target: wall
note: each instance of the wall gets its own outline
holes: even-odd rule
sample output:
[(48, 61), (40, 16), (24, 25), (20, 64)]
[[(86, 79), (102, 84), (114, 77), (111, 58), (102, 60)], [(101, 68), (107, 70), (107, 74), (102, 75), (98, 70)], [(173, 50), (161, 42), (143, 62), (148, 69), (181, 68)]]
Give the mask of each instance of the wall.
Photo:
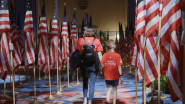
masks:
[[(127, 0), (89, 0), (89, 2), (88, 6), (86, 10), (89, 16), (89, 18), (91, 14), (92, 16), (93, 25), (96, 26), (103, 31), (108, 31), (106, 30), (113, 31), (118, 31), (118, 24), (119, 20), (123, 25), (127, 24)], [(69, 22), (70, 20), (71, 22), (74, 8), (75, 6), (76, 10), (77, 25), (81, 25), (82, 24), (82, 20), (84, 17), (84, 11), (82, 10), (80, 10), (80, 8), (78, 5), (78, 0), (58, 0), (59, 22), (60, 23), (62, 23), (64, 10), (64, 5), (63, 7), (64, 1), (67, 5), (67, 18)], [(53, 18), (55, 5), (55, 0), (45, 0), (46, 8), (46, 13), (48, 21), (47, 21), (49, 24), (49, 20)], [(37, 11), (40, 7), (41, 9), (42, 1), (42, 0), (37, 0), (38, 7)], [(40, 14), (40, 10), (38, 13)]]

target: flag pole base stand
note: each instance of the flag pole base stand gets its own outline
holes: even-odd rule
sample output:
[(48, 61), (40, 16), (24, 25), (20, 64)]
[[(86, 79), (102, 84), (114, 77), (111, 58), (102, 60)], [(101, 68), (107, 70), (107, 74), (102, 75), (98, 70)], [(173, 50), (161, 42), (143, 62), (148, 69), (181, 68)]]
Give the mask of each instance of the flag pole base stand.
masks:
[[(15, 94), (19, 94), (21, 92), (15, 91)], [(13, 93), (13, 90), (10, 92)]]
[(76, 83), (74, 84), (76, 85), (80, 85), (82, 83), (78, 82)]
[(63, 87), (65, 88), (69, 88), (74, 87), (70, 85), (66, 85), (66, 86)]
[(23, 83), (19, 81), (18, 80), (18, 85), (23, 85)]
[(43, 80), (40, 78), (38, 78), (38, 80)]
[(47, 100), (55, 100), (56, 98), (52, 96), (54, 95), (49, 95), (49, 96), (44, 99)]
[(5, 94), (4, 95), (0, 97), (2, 99), (11, 99), (13, 98)]
[(62, 93), (57, 89), (56, 88), (56, 93), (53, 95), (62, 95), (64, 93)]
[(151, 93), (150, 91), (148, 94), (150, 97), (153, 92), (154, 97), (155, 96), (159, 95), (157, 94), (159, 93), (154, 90), (153, 89)]
[(158, 101), (155, 101), (152, 97), (151, 100), (145, 104), (158, 104)]
[(41, 102), (37, 101), (37, 98), (34, 98), (34, 101), (28, 104), (43, 104)]
[(59, 88), (60, 93), (61, 92), (66, 90), (65, 89)]
[[(167, 99), (167, 97), (165, 96), (161, 96), (163, 95), (159, 96), (162, 98), (160, 99)], [(158, 96), (155, 96), (152, 98), (157, 99), (158, 99)]]
[(48, 77), (45, 73), (44, 79), (47, 79)]
[[(147, 88), (146, 86), (146, 90), (151, 90), (151, 88)], [(142, 84), (141, 86), (144, 88), (144, 86)], [(150, 93), (151, 93), (151, 92), (150, 91)]]
[[(11, 85), (10, 89), (13, 93), (13, 89)], [(18, 88), (14, 88), (15, 91), (19, 89)]]

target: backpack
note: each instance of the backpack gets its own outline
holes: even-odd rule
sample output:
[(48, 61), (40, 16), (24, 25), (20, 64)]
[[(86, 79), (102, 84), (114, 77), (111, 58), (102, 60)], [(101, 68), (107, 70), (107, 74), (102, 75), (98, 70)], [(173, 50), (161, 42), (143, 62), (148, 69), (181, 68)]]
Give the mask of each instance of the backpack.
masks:
[(83, 38), (85, 42), (84, 46), (83, 44), (83, 50), (84, 48), (82, 55), (82, 59), (83, 63), (91, 63), (95, 62), (95, 57), (96, 59), (94, 50), (95, 46), (93, 44), (95, 40), (95, 37), (93, 40), (91, 44), (89, 46), (87, 43), (85, 39), (86, 38)]

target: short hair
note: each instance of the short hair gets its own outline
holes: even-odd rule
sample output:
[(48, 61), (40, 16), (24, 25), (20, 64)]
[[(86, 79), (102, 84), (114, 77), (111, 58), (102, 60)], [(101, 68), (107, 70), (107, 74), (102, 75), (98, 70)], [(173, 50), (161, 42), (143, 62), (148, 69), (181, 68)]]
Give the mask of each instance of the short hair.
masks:
[(84, 33), (84, 37), (95, 37), (94, 29), (91, 27), (87, 27), (87, 29), (85, 29)]
[(116, 48), (114, 40), (111, 39), (106, 42), (106, 47), (109, 49)]

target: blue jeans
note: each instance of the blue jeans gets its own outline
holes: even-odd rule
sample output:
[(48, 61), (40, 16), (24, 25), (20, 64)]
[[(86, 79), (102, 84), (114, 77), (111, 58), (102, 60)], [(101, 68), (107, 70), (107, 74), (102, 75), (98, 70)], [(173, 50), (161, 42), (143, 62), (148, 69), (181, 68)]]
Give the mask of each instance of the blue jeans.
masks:
[(86, 97), (87, 97), (88, 87), (88, 78), (90, 78), (89, 89), (89, 101), (93, 102), (92, 101), (94, 96), (94, 90), (95, 84), (97, 73), (93, 71), (89, 72), (86, 72), (86, 68), (94, 68), (92, 67), (87, 66), (89, 67), (85, 67), (81, 68), (83, 67), (80, 68), (81, 70), (82, 75), (83, 79), (83, 96)]

